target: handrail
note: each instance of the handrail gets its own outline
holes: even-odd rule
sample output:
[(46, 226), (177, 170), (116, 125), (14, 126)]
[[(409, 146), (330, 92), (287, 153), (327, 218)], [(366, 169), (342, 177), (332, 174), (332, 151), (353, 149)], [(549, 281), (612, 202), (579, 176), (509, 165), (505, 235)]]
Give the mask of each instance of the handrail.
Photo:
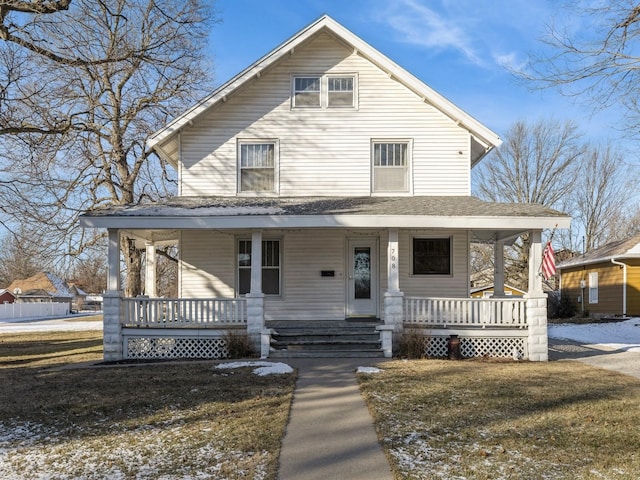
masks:
[(493, 327), (512, 327), (523, 328), (527, 327), (526, 310), (526, 300), (521, 298), (438, 298), (404, 297), (404, 322), (408, 323), (442, 327), (453, 326), (482, 328)]
[(203, 327), (210, 326), (241, 324), (247, 324), (246, 302), (244, 298), (155, 298), (141, 297), (123, 299), (124, 305), (124, 325), (138, 327), (154, 327), (167, 328), (185, 326)]

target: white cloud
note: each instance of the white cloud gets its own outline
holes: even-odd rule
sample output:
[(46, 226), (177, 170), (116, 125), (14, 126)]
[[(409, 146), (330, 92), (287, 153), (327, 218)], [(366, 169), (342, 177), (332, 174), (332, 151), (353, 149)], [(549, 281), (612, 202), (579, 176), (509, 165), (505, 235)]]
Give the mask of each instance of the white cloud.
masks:
[(400, 0), (394, 2), (383, 14), (382, 20), (390, 25), (398, 35), (399, 39), (404, 42), (433, 49), (444, 50), (451, 49), (459, 52), (470, 62), (479, 65), (484, 63), (482, 59), (477, 53), (470, 40), (464, 30), (455, 19), (447, 18), (439, 13), (415, 0)]

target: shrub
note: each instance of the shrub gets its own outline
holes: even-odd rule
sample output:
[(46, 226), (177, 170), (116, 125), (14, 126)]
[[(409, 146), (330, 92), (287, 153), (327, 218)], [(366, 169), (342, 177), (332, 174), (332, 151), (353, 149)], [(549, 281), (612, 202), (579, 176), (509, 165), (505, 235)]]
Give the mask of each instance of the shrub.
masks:
[(406, 329), (401, 335), (399, 339), (398, 350), (398, 354), (401, 358), (412, 359), (419, 359), (426, 358), (426, 347), (427, 337), (417, 329)]
[(228, 331), (225, 337), (226, 344), (228, 352), (228, 358), (240, 358), (253, 357), (257, 356), (254, 347), (248, 334), (244, 331), (239, 332), (237, 331)]
[(569, 295), (560, 295), (558, 291), (549, 293), (547, 303), (548, 317), (553, 319), (558, 318), (570, 318), (576, 315), (576, 307), (571, 300)]

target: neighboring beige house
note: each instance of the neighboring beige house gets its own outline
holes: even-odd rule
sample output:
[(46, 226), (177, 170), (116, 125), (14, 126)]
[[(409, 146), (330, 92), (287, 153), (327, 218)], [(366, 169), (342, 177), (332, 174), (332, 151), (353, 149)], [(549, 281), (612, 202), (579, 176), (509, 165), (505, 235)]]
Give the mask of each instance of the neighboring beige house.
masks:
[[(82, 215), (81, 226), (109, 229), (109, 278), (104, 300), (105, 359), (173, 357), (225, 357), (227, 331), (246, 331), (264, 356), (323, 355), (390, 355), (408, 325), (428, 335), (427, 354), (446, 355), (446, 340), (452, 334), (461, 335), (463, 355), (512, 355), (514, 350), (532, 360), (547, 360), (546, 300), (538, 273), (541, 257), (541, 233), (544, 228), (569, 227), (570, 217), (542, 206), (485, 202), (471, 196), (471, 169), (501, 141), (496, 134), (329, 17), (325, 15), (252, 64), (151, 137), (147, 146), (176, 168), (179, 182), (178, 196), (163, 203), (112, 207)], [(504, 246), (527, 232), (531, 237), (529, 286), (525, 298), (504, 298)], [(146, 297), (124, 299), (120, 291), (120, 237), (134, 238), (147, 252)], [(469, 299), (469, 253), (471, 240), (494, 242), (495, 250), (495, 299)], [(179, 244), (179, 299), (155, 299), (155, 245)]]
[(45, 302), (64, 303), (68, 303), (71, 310), (74, 296), (69, 287), (64, 280), (52, 273), (48, 272), (40, 272), (26, 279), (14, 280), (7, 289), (17, 295), (16, 302), (21, 303)]
[(640, 234), (627, 239), (613, 242), (584, 254), (565, 260), (557, 265), (561, 278), (561, 295), (569, 298), (575, 306), (577, 312), (584, 311), (596, 316), (640, 316)]

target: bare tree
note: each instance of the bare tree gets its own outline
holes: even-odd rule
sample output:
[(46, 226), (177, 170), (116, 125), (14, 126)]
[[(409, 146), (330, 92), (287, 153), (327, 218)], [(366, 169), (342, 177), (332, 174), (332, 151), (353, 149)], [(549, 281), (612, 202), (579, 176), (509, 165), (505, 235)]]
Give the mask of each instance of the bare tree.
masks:
[[(571, 210), (573, 222), (578, 224), (572, 230), (584, 233), (585, 242), (584, 246), (586, 251), (596, 248), (612, 240), (628, 236), (626, 208), (635, 192), (636, 179), (634, 174), (620, 153), (616, 151), (611, 144), (604, 147), (591, 147), (581, 163), (575, 183), (575, 187), (571, 195)], [(575, 251), (579, 249), (580, 243), (580, 238), (572, 238), (570, 247)]]
[(72, 275), (68, 280), (73, 282), (77, 286), (86, 292), (92, 294), (98, 294), (106, 290), (107, 282), (107, 264), (104, 255), (95, 254), (91, 254), (77, 261), (72, 271)]
[[(101, 239), (94, 234), (77, 231), (77, 216), (82, 212), (107, 205), (135, 204), (168, 196), (175, 192), (175, 175), (160, 158), (149, 155), (144, 146), (147, 137), (210, 88), (211, 71), (204, 59), (204, 46), (213, 17), (209, 3), (202, 0), (110, 0), (34, 1), (1, 2), (0, 19), (4, 44), (0, 41), (0, 133), (4, 133), (0, 147), (1, 166), (0, 201), (5, 212), (45, 229), (69, 254), (76, 254)], [(127, 274), (125, 293), (134, 296), (140, 292), (142, 255), (131, 239), (123, 238), (122, 248)], [(5, 217), (4, 222), (10, 227), (15, 226)]]
[[(477, 172), (476, 192), (482, 198), (493, 201), (524, 203), (536, 203), (561, 210), (565, 210), (568, 204), (568, 199), (574, 188), (576, 176), (582, 158), (586, 150), (582, 135), (573, 122), (544, 119), (531, 124), (524, 121), (518, 121), (507, 131), (503, 144), (484, 163)], [(510, 282), (516, 287), (525, 288), (528, 282), (528, 236), (524, 235), (509, 249), (505, 251), (505, 270)]]
[(477, 195), (488, 200), (522, 203), (538, 203), (549, 207), (560, 208), (564, 206), (564, 201), (573, 188), (579, 160), (586, 150), (582, 136), (575, 124), (570, 121), (562, 122), (555, 120), (541, 120), (531, 124), (524, 121), (518, 121), (507, 131), (503, 144), (490, 158), (486, 159), (477, 172)]
[(51, 252), (48, 250), (46, 242), (28, 232), (22, 227), (17, 235), (9, 233), (0, 240), (0, 288), (5, 288), (15, 280), (28, 278), (42, 271), (49, 270), (53, 268), (50, 256)]
[(597, 109), (607, 108), (614, 105), (625, 107), (628, 132), (638, 135), (640, 124), (640, 7), (636, 1), (616, 1), (606, 2), (589, 2), (577, 1), (565, 2), (553, 24), (548, 27), (548, 34), (543, 40), (547, 47), (543, 52), (532, 55), (527, 70), (514, 73), (538, 86), (558, 88), (563, 95), (579, 97)]

